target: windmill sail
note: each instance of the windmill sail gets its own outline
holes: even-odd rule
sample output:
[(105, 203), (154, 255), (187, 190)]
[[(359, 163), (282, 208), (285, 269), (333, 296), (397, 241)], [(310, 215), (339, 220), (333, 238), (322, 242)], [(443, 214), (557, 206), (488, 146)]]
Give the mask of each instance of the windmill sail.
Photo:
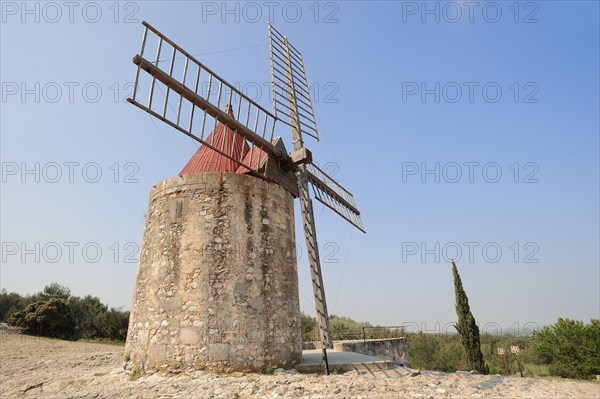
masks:
[[(360, 219), (360, 214), (355, 204), (353, 196), (324, 172), (315, 166), (309, 163), (298, 165), (296, 172), (299, 190), (304, 231), (310, 268), (321, 343), (326, 361), (326, 348), (333, 348), (319, 254), (312, 202), (309, 195), (309, 183), (315, 193), (316, 198), (358, 228), (364, 232), (364, 228)], [(295, 152), (304, 150), (303, 133), (318, 140), (318, 134), (307, 80), (301, 53), (292, 46), (270, 23), (269, 25), (270, 53), (274, 114), (279, 118), (286, 118), (292, 127), (292, 138)]]
[[(270, 55), (272, 76), (272, 84), (275, 114), (287, 116), (292, 127), (292, 138), (295, 152), (303, 149), (302, 133), (305, 133), (302, 113), (299, 103), (298, 86), (295, 82), (300, 74), (300, 81), (306, 81), (301, 56), (292, 61), (290, 49), (287, 39), (277, 32), (269, 22)], [(319, 330), (319, 337), (325, 356), (327, 348), (334, 348), (330, 332), (330, 327), (321, 269), (312, 202), (309, 195), (306, 165), (300, 164), (296, 172), (299, 189), (302, 218), (309, 262)], [(310, 105), (308, 114), (312, 116), (312, 105)], [(315, 127), (313, 137), (319, 138)]]
[[(301, 53), (279, 32), (269, 23), (270, 56), (271, 66), (274, 115), (279, 119), (286, 118), (293, 130), (293, 141), (296, 150), (303, 148), (303, 134), (306, 134), (318, 140), (319, 136), (315, 120), (308, 84)], [(307, 180), (315, 195), (315, 198), (328, 207), (361, 231), (365, 232), (353, 195), (325, 172), (312, 163), (307, 163), (305, 167)]]
[[(305, 71), (301, 53), (292, 46), (281, 33), (279, 33), (269, 22), (270, 55), (272, 79), (272, 92), (274, 104), (274, 115), (290, 124), (297, 122), (300, 134), (306, 134), (318, 140), (319, 138), (310, 95), (310, 91)], [(294, 103), (290, 104), (290, 95), (295, 99)]]
[[(134, 57), (133, 62), (138, 66), (132, 95), (128, 101), (238, 165), (245, 168), (250, 174), (266, 178), (266, 169), (258, 170), (263, 161), (246, 157), (247, 154), (255, 154), (270, 155), (283, 165), (291, 162), (285, 150), (272, 144), (277, 117), (246, 96), (144, 20), (144, 32), (140, 53)], [(240, 139), (252, 147), (253, 151), (237, 151), (234, 144), (239, 147)], [(229, 140), (219, 139), (218, 131), (224, 131), (233, 135)], [(233, 147), (226, 149), (226, 143)]]
[(313, 190), (316, 199), (331, 209), (362, 232), (366, 232), (360, 217), (360, 213), (356, 206), (354, 198), (352, 194), (314, 164), (307, 165), (307, 174), (308, 180)]

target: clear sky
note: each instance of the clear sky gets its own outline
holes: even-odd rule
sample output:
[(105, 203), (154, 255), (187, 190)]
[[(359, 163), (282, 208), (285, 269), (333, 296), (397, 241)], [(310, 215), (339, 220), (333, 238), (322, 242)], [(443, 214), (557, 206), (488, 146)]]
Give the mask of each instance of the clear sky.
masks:
[[(130, 59), (138, 52), (142, 33), (141, 20), (148, 21), (226, 79), (269, 108), (268, 18), (303, 54), (322, 141), (306, 140), (317, 162), (354, 193), (368, 233), (362, 234), (318, 204), (316, 217), (329, 312), (385, 325), (410, 324), (431, 331), (455, 319), (453, 289), (449, 259), (456, 258), (475, 318), (483, 325), (522, 328), (527, 323), (548, 324), (563, 316), (583, 320), (600, 317), (599, 194), (599, 3), (595, 1), (482, 2), (222, 2), (172, 1), (44, 3), (4, 1), (1, 6), (1, 69), (2, 243), (1, 288), (26, 294), (35, 292), (54, 280), (69, 287), (75, 295), (95, 294), (110, 305), (129, 308), (149, 191), (155, 183), (177, 174), (197, 148), (194, 142), (125, 102), (136, 70)], [(300, 300), (303, 311), (314, 314), (303, 239), (299, 239)], [(303, 237), (297, 215), (297, 237)], [(289, 144), (289, 131), (279, 132)]]

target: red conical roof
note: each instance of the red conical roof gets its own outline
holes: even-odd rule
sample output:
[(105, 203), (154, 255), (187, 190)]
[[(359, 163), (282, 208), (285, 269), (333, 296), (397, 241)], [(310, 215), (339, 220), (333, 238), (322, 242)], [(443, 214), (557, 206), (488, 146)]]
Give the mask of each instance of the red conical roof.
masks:
[[(239, 166), (236, 162), (211, 149), (205, 145), (201, 145), (179, 174), (180, 176), (188, 174), (192, 174), (208, 172), (228, 172), (233, 173), (237, 171)], [(209, 144), (235, 159), (242, 161), (249, 152), (250, 148), (243, 136), (236, 133), (234, 142), (234, 130), (228, 127), (226, 128), (221, 122), (217, 122), (217, 126), (204, 141)], [(233, 112), (229, 106), (229, 115), (233, 118)]]
[[(250, 166), (253, 170), (257, 170), (259, 168), (260, 162), (266, 159), (267, 155), (261, 148), (257, 146), (253, 146), (245, 155), (242, 161), (244, 164)], [(237, 169), (236, 168), (236, 173), (240, 174), (244, 174), (250, 172), (246, 167), (239, 165)]]

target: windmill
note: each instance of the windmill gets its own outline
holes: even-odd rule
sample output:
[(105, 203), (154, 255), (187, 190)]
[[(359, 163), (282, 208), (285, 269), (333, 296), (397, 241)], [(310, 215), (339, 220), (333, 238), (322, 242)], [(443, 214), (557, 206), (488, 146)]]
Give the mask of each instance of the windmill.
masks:
[[(205, 162), (227, 163), (237, 173), (247, 174), (276, 183), (291, 193), (294, 198), (299, 198), (316, 308), (318, 326), (325, 364), (328, 368), (326, 349), (332, 348), (328, 314), (322, 276), (310, 188), (316, 199), (361, 231), (365, 232), (353, 195), (312, 162), (312, 154), (304, 145), (304, 135), (319, 140), (302, 54), (269, 23), (268, 28), (269, 36), (273, 102), (273, 112), (268, 111), (218, 75), (149, 24), (143, 21), (144, 31), (140, 52), (132, 60), (137, 67), (132, 95), (126, 100), (201, 144), (197, 155)], [(277, 128), (291, 129), (293, 152), (288, 153), (282, 139), (274, 136)], [(146, 97), (141, 91), (142, 87), (149, 87)], [(155, 47), (155, 55), (147, 55)], [(211, 124), (213, 129), (207, 134)]]

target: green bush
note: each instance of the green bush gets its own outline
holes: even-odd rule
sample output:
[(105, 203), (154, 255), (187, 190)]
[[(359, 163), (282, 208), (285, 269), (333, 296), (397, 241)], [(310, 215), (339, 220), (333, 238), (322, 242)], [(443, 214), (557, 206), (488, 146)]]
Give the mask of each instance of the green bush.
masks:
[(12, 292), (8, 293), (5, 288), (0, 291), (0, 321), (7, 321), (10, 316), (20, 310), (23, 310), (29, 302), (28, 300), (17, 293)]
[(75, 320), (69, 304), (65, 299), (55, 298), (51, 298), (45, 301), (39, 301), (28, 305), (25, 309), (12, 314), (8, 321), (12, 325), (22, 328), (24, 333), (39, 336), (66, 339), (72, 339), (74, 335), (75, 325)]
[(277, 368), (278, 367), (274, 366), (269, 363), (258, 370), (258, 373), (261, 374), (272, 375)]
[(536, 340), (532, 348), (542, 364), (547, 364), (552, 375), (569, 378), (588, 379), (600, 373), (600, 320), (594, 319), (588, 324), (578, 321), (560, 318), (554, 325), (546, 326), (533, 334)]
[(129, 318), (129, 313), (118, 309), (111, 308), (109, 311), (98, 313), (94, 321), (96, 326), (98, 337), (106, 338), (117, 341), (126, 341)]
[[(517, 358), (510, 350), (510, 346), (520, 346), (519, 357), (524, 375), (530, 377), (560, 376), (568, 378), (589, 379), (600, 373), (600, 320), (593, 320), (587, 325), (582, 322), (565, 319), (560, 319), (555, 325), (545, 327), (530, 336), (516, 337), (485, 334), (480, 336), (482, 354), (486, 365), (492, 374), (504, 374), (503, 358), (497, 354), (497, 348), (505, 348), (509, 375), (516, 375), (519, 371)], [(467, 369), (458, 334), (432, 335), (434, 334), (412, 333), (407, 335), (410, 363), (412, 367), (423, 369), (450, 372)]]
[[(22, 296), (16, 293), (8, 293), (4, 288), (0, 293), (0, 319), (12, 325), (23, 328), (25, 333), (47, 336), (54, 334), (52, 324), (69, 323), (72, 316), (74, 324), (74, 330), (59, 334), (64, 338), (73, 339), (84, 339), (88, 340), (101, 339), (113, 341), (122, 341), (126, 339), (129, 317), (129, 312), (120, 309), (110, 308), (101, 302), (99, 298), (88, 295), (84, 297), (72, 296), (70, 289), (57, 283), (51, 283), (41, 291), (33, 295)], [(46, 303), (51, 300), (62, 300), (69, 306), (71, 315), (67, 321), (63, 320), (59, 317), (54, 321), (46, 321), (42, 324), (42, 319), (37, 320), (35, 313), (42, 311), (49, 312), (46, 308), (40, 308), (42, 304)], [(52, 302), (57, 306), (57, 302)]]
[(77, 338), (86, 339), (103, 338), (107, 338), (102, 335), (101, 328), (97, 323), (97, 316), (102, 313), (108, 311), (108, 307), (101, 302), (99, 298), (88, 295), (82, 298), (78, 297), (72, 297), (69, 302), (70, 302), (77, 324)]
[(407, 335), (407, 342), (409, 351), (410, 366), (414, 368), (429, 370), (434, 370), (448, 372), (453, 372), (457, 370), (463, 370), (467, 368), (464, 353), (458, 334), (444, 335), (436, 335), (420, 333), (412, 333)]
[(8, 320), (12, 314), (25, 309), (26, 306), (33, 303), (47, 300), (51, 298), (55, 298), (69, 300), (71, 296), (70, 290), (66, 287), (54, 282), (46, 286), (45, 286), (43, 290), (33, 295), (22, 296), (19, 294), (14, 292), (8, 293), (5, 288), (0, 291), (0, 321), (8, 321)]
[(547, 377), (551, 375), (548, 365), (533, 364), (527, 363), (523, 365), (523, 372), (526, 377), (531, 377), (535, 378), (542, 377)]
[[(439, 335), (419, 333), (409, 333), (407, 338), (409, 357), (411, 367), (423, 369), (450, 372), (469, 369), (458, 334), (445, 334)], [(506, 358), (509, 372), (512, 376), (519, 371), (515, 355), (510, 352), (510, 346), (516, 345), (520, 347), (520, 358), (523, 364), (536, 365), (535, 356), (531, 354), (530, 348), (534, 339), (530, 337), (517, 337), (482, 334), (480, 338), (483, 357), (490, 374), (504, 374), (504, 365), (502, 357), (497, 354), (497, 348), (501, 347), (507, 350)], [(543, 375), (543, 367), (536, 372), (532, 367), (532, 374)]]
[(316, 319), (302, 312), (300, 316), (301, 320), (301, 328), (302, 342), (318, 341), (318, 327)]

